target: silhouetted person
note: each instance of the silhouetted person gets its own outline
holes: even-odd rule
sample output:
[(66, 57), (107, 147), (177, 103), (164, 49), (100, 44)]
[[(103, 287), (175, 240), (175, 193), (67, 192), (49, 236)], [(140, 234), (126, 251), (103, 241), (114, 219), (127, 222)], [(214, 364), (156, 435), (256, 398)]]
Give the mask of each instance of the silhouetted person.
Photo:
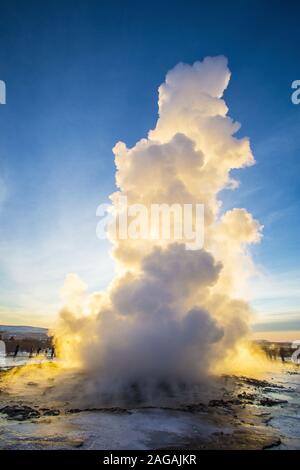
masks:
[(276, 360), (277, 354), (277, 350), (275, 346), (276, 345), (271, 345), (270, 350), (270, 355), (272, 360)]
[(14, 358), (16, 358), (18, 354), (20, 347), (19, 343), (18, 345), (17, 343), (14, 354)]
[(51, 358), (52, 360), (55, 356), (55, 347), (53, 346), (51, 350)]
[(281, 349), (280, 347), (279, 354), (281, 358), (281, 361), (284, 362), (285, 362), (285, 351), (282, 347)]
[(40, 346), (37, 350), (36, 356), (37, 355), (38, 357), (41, 352), (41, 350)]
[(271, 350), (267, 347), (265, 350), (266, 355), (269, 360), (272, 360), (272, 354)]
[(33, 356), (33, 347), (30, 348), (29, 358), (32, 358)]

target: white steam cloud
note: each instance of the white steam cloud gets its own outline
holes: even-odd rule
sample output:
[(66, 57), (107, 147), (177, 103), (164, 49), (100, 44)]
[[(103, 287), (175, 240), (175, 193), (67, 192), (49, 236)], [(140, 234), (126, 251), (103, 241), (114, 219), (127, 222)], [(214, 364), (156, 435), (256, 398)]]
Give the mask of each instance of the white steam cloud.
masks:
[(60, 318), (56, 334), (58, 349), (65, 358), (73, 358), (88, 375), (85, 393), (116, 393), (135, 387), (145, 390), (153, 390), (161, 384), (175, 385), (203, 381), (213, 366), (227, 354), (247, 332), (250, 311), (246, 302), (241, 299), (253, 269), (247, 245), (259, 241), (261, 227), (244, 208), (235, 208), (221, 216), (218, 194), (224, 188), (234, 189), (239, 184), (230, 177), (230, 170), (252, 165), (254, 160), (248, 139), (234, 137), (240, 126), (227, 115), (228, 109), (222, 97), (231, 77), (225, 57), (207, 57), (194, 65), (179, 64), (167, 74), (165, 82), (159, 87), (159, 116), (155, 128), (131, 149), (121, 142), (114, 146), (117, 191), (111, 197), (116, 212), (121, 210), (118, 203), (120, 196), (126, 196), (129, 204), (142, 204), (148, 207), (155, 203), (203, 203), (205, 208), (205, 237), (203, 249), (195, 251), (186, 250), (185, 244), (162, 240), (113, 240), (113, 251), (118, 273), (106, 292), (88, 295), (85, 284), (74, 274), (68, 275), (64, 289), (65, 304), (60, 313)]

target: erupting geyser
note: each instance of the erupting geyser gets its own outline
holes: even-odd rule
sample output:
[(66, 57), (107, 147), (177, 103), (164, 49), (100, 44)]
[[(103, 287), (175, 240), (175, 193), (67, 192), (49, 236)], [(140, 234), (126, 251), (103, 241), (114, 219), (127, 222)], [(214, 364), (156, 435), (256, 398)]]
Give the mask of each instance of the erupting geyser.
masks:
[(127, 198), (129, 204), (141, 204), (149, 209), (152, 204), (203, 204), (205, 212), (204, 247), (195, 251), (186, 249), (186, 241), (142, 239), (112, 239), (113, 253), (118, 273), (106, 292), (100, 292), (89, 295), (83, 282), (74, 274), (68, 275), (64, 289), (66, 301), (61, 313), (56, 333), (57, 349), (62, 357), (75, 363), (85, 371), (87, 388), (103, 392), (127, 390), (134, 385), (143, 390), (152, 390), (162, 383), (172, 386), (203, 381), (213, 366), (227, 355), (247, 333), (250, 310), (243, 298), (245, 284), (252, 270), (251, 258), (247, 250), (248, 244), (258, 242), (260, 238), (260, 226), (244, 208), (235, 208), (222, 215), (218, 194), (223, 188), (234, 189), (238, 183), (230, 177), (230, 170), (254, 164), (248, 138), (234, 138), (240, 126), (227, 115), (228, 109), (222, 97), (230, 78), (226, 57), (206, 57), (202, 62), (195, 62), (192, 66), (180, 63), (166, 75), (166, 80), (159, 88), (159, 116), (155, 127), (130, 150), (121, 141), (114, 146), (117, 191), (111, 197), (115, 214), (122, 210), (119, 201), (121, 196)]

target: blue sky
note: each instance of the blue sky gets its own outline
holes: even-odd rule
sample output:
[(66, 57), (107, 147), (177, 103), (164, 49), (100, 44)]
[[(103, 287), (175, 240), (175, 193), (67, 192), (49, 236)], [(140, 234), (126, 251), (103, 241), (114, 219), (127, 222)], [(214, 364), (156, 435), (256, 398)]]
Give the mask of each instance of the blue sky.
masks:
[(232, 117), (242, 123), (241, 135), (249, 135), (257, 164), (253, 167), (235, 173), (242, 185), (235, 192), (223, 192), (224, 207), (247, 207), (264, 226), (264, 239), (254, 250), (254, 258), (262, 273), (261, 278), (253, 283), (253, 305), (260, 314), (262, 325), (274, 323), (278, 330), (279, 319), (283, 329), (300, 329), (300, 254), (299, 250), (300, 166), (300, 107), (291, 103), (291, 83), (300, 77), (299, 44), (300, 37), (296, 1), (254, 1), (204, 2), (187, 0), (158, 2), (69, 0), (20, 1), (0, 1), (0, 79), (7, 83), (7, 104), (0, 107), (0, 323), (50, 324), (59, 303), (59, 290), (67, 272), (77, 272), (92, 290), (105, 287), (113, 275), (113, 264), (107, 253), (109, 244), (96, 238), (96, 208), (114, 189), (114, 164), (111, 149), (119, 139), (131, 146), (153, 127), (157, 116), (157, 90), (167, 71), (180, 61), (191, 63), (208, 55), (224, 54), (228, 57), (232, 78), (225, 96)]

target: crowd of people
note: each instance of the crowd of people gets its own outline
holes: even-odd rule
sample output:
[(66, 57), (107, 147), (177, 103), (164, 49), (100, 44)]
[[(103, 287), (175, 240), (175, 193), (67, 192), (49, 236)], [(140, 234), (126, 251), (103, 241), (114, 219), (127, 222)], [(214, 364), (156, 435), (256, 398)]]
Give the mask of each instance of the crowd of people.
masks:
[(270, 344), (272, 345), (264, 346), (263, 349), (268, 359), (272, 360), (273, 361), (279, 359), (284, 363), (285, 362), (289, 359), (290, 359), (293, 353), (293, 349), (291, 347), (287, 347), (279, 346), (275, 344)]
[[(40, 347), (36, 350), (35, 351), (33, 347), (30, 348), (29, 354), (29, 358), (31, 358), (35, 356), (42, 356), (42, 355), (48, 358), (54, 359), (55, 355), (55, 348), (53, 345), (52, 347), (44, 349), (44, 350)], [(20, 346), (21, 345), (17, 344), (14, 351), (13, 356), (14, 358), (18, 358), (17, 357), (20, 352)]]

